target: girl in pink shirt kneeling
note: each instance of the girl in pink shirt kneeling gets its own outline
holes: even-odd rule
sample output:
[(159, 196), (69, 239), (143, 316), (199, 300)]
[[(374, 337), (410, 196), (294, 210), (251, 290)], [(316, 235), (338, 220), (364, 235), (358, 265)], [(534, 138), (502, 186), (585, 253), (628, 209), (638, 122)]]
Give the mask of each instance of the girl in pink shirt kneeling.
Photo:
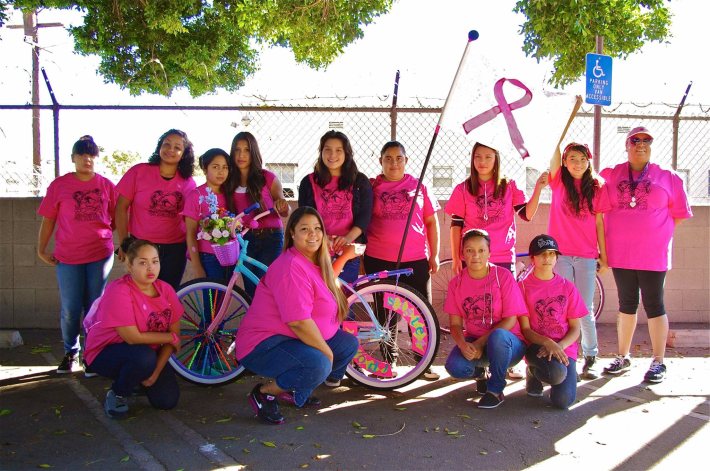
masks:
[(121, 419), (128, 414), (128, 398), (138, 389), (143, 387), (151, 405), (158, 409), (173, 409), (179, 400), (179, 388), (173, 369), (168, 363), (169, 357), (180, 348), (180, 319), (183, 313), (183, 307), (172, 287), (158, 278), (161, 267), (157, 247), (148, 241), (140, 240), (129, 240), (123, 246), (128, 274), (110, 283), (102, 297), (96, 301), (84, 323), (87, 334), (85, 358), (89, 371), (114, 380), (105, 400), (104, 409), (109, 418)]
[(340, 324), (347, 312), (347, 301), (336, 281), (331, 263), (323, 221), (315, 209), (306, 206), (295, 209), (286, 226), (284, 251), (271, 265), (257, 287), (254, 299), (242, 321), (236, 337), (236, 357), (246, 368), (259, 375), (274, 378), (273, 382), (256, 385), (248, 397), (256, 415), (270, 424), (279, 424), (284, 422), (277, 399), (300, 407), (320, 404), (319, 400), (310, 396), (314, 389), (328, 379), (332, 382), (339, 382), (358, 348), (357, 337), (340, 330)]
[(529, 252), (535, 269), (523, 280), (518, 282), (527, 306), (527, 312), (519, 317), (520, 327), (528, 345), (525, 356), (528, 367), (526, 371), (526, 388), (528, 396), (543, 397), (543, 382), (552, 385), (550, 396), (552, 403), (557, 408), (566, 409), (575, 401), (577, 382), (576, 366), (577, 350), (577, 341), (580, 331), (580, 319), (589, 313), (574, 284), (554, 272), (555, 265), (560, 254), (556, 239), (544, 234), (535, 237), (530, 243)]

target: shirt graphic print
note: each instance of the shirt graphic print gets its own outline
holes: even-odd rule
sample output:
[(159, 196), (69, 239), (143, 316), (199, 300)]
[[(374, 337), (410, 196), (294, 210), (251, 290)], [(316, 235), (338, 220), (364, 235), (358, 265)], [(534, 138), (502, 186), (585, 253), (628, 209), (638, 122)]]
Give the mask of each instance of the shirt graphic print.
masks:
[(184, 203), (184, 196), (180, 191), (166, 192), (159, 190), (153, 192), (150, 199), (150, 204), (148, 211), (150, 215), (159, 217), (176, 218), (183, 209)]
[(72, 196), (75, 202), (74, 215), (74, 219), (77, 221), (100, 221), (102, 218), (103, 202), (102, 191), (98, 188), (85, 191), (75, 191)]

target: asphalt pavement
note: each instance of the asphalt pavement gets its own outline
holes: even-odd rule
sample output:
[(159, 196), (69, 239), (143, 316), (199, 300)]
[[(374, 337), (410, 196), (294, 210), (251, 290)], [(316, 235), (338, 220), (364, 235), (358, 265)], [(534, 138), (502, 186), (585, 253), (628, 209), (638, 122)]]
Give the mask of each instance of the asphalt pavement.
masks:
[[(668, 379), (653, 386), (641, 382), (650, 361), (650, 348), (645, 325), (640, 325), (634, 341), (632, 369), (619, 377), (579, 382), (576, 402), (567, 412), (551, 408), (547, 390), (543, 398), (527, 397), (523, 380), (509, 380), (504, 404), (493, 410), (476, 409), (475, 382), (450, 379), (442, 366), (453, 342), (445, 335), (434, 368), (442, 377), (436, 382), (419, 381), (396, 391), (377, 391), (356, 385), (346, 379), (336, 390), (322, 387), (315, 393), (324, 401), (319, 410), (283, 407), (286, 423), (277, 427), (256, 420), (245, 396), (261, 378), (249, 375), (223, 387), (202, 387), (181, 381), (181, 404), (173, 411), (154, 411), (143, 396), (132, 399), (129, 419), (115, 422), (103, 414), (103, 399), (111, 381), (103, 378), (84, 378), (83, 374), (57, 375), (54, 370), (63, 353), (58, 330), (21, 330), (24, 346), (0, 350), (0, 469), (202, 470), (217, 469), (407, 470), (424, 469), (559, 469), (563, 466), (578, 469), (706, 469), (710, 442), (710, 350), (706, 345), (668, 349)], [(616, 339), (614, 325), (599, 325), (602, 366), (615, 351)]]

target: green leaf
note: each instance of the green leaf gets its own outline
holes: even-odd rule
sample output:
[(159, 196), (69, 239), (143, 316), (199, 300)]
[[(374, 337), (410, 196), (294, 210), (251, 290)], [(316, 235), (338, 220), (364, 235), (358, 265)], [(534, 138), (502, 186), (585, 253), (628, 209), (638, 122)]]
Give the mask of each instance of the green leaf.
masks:
[(364, 434), (363, 433), (362, 438), (369, 439), (371, 439), (376, 437), (376, 435), (370, 434)]
[(3, 416), (8, 415), (12, 413), (12, 410), (8, 409), (0, 409), (0, 416)]
[(404, 407), (395, 407), (394, 409), (398, 411), (404, 411), (408, 408)]
[(226, 418), (219, 419), (214, 422), (216, 423), (223, 423), (230, 422), (232, 419), (232, 417), (224, 417)]
[(243, 453), (248, 454), (252, 452), (249, 449), (245, 448), (243, 448), (242, 451)]
[(224, 436), (220, 438), (223, 440), (238, 440), (239, 438), (235, 436)]
[(296, 429), (294, 430), (304, 430), (304, 426), (298, 426), (294, 428)]
[(39, 464), (38, 467), (41, 468), (51, 468), (54, 467), (48, 464)]
[(128, 455), (124, 456), (120, 461), (120, 462), (124, 463), (129, 461), (130, 460), (130, 456)]
[(276, 444), (270, 441), (261, 441), (261, 444), (265, 446), (266, 447), (276, 448)]

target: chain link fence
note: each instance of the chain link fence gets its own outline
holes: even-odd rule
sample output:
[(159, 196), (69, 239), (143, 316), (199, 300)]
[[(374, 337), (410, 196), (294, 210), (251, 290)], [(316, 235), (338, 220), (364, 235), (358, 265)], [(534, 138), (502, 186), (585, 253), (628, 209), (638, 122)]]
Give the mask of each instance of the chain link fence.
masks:
[[(359, 169), (370, 177), (379, 174), (379, 150), (391, 137), (392, 123), (396, 121), (396, 138), (406, 146), (409, 156), (408, 173), (419, 176), (440, 112), (440, 108), (398, 108), (394, 121), (389, 107), (374, 108), (225, 106), (221, 107), (130, 107), (59, 106), (56, 111), (58, 132), (56, 147), (59, 151), (59, 174), (73, 170), (70, 158), (71, 146), (80, 135), (91, 134), (107, 155), (117, 150), (137, 152), (145, 161), (155, 148), (158, 137), (170, 127), (185, 130), (193, 141), (197, 155), (212, 147), (221, 147), (228, 151), (235, 132), (246, 130), (252, 132), (258, 139), (266, 166), (278, 174), (289, 197), (297, 198), (297, 186), (303, 176), (311, 172), (318, 155), (319, 137), (330, 128), (340, 130), (350, 137)], [(0, 197), (42, 196), (55, 174), (53, 124), (51, 107), (43, 107), (41, 122), (42, 132), (42, 169), (32, 172), (32, 151), (31, 112), (28, 106), (0, 105), (0, 144), (4, 150), (1, 158)], [(648, 127), (654, 133), (653, 162), (673, 167), (674, 123), (675, 109), (664, 105), (637, 106), (623, 103), (613, 110), (605, 110), (602, 119), (601, 152), (601, 168), (624, 161), (624, 137), (630, 128), (641, 125)], [(710, 205), (710, 112), (700, 107), (687, 105), (677, 121), (677, 145), (676, 170), (684, 180), (692, 205)], [(455, 185), (470, 173), (470, 153), (475, 137), (444, 129), (439, 134), (424, 180), (430, 191), (445, 200)], [(503, 156), (503, 172), (531, 191), (539, 171), (516, 156)], [(591, 106), (582, 109), (572, 124), (566, 139), (589, 143), (593, 142), (593, 117)], [(98, 165), (97, 171), (116, 181), (121, 178)], [(543, 201), (549, 201), (549, 190), (543, 194)], [(196, 174), (197, 180), (204, 180), (199, 169)]]

